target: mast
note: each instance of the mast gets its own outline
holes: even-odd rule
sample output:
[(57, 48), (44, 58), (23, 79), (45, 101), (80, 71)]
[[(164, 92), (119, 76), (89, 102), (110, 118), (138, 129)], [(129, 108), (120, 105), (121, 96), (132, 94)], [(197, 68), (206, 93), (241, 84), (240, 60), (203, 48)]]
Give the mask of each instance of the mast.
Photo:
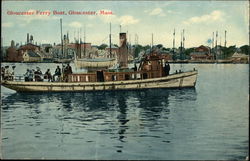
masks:
[(219, 47), (220, 51), (219, 49), (220, 59), (221, 57), (221, 46), (222, 48), (221, 43), (221, 34), (220, 37), (220, 49)]
[(184, 34), (184, 28), (183, 31), (183, 50), (184, 48), (184, 43), (185, 39)]
[(213, 31), (212, 38), (212, 50), (214, 47), (214, 33)]
[(216, 47), (215, 45), (216, 49), (215, 55), (215, 59), (216, 61), (217, 51), (217, 43), (218, 35), (218, 31), (216, 31), (216, 45), (215, 43)]
[[(184, 28), (183, 31), (183, 50), (184, 52), (184, 45), (185, 39), (184, 32)], [(183, 60), (184, 58), (185, 60), (185, 54), (183, 52), (183, 58), (184, 56)]]
[(226, 43), (227, 43), (226, 39), (226, 35), (227, 31), (225, 29), (225, 40), (224, 47), (226, 47)]
[(110, 32), (109, 37), (110, 49), (109, 57), (111, 57), (111, 21), (110, 24)]
[(182, 43), (183, 37), (183, 33), (181, 31), (181, 40), (180, 53), (180, 58), (182, 61)]
[(129, 54), (131, 54), (131, 34), (129, 34)]
[(61, 36), (61, 48), (62, 56), (64, 57), (63, 47), (63, 43), (62, 30), (62, 18), (61, 17), (60, 22)]
[(86, 56), (86, 26), (84, 24), (84, 59)]
[(175, 55), (175, 49), (174, 51), (175, 45), (175, 30), (174, 28), (173, 39), (173, 55)]
[(153, 32), (152, 35), (152, 44), (151, 51), (153, 51)]
[[(80, 32), (79, 36), (80, 34), (79, 38), (80, 50), (80, 55), (83, 55), (81, 54), (82, 48), (81, 50), (82, 46), (81, 48), (82, 41), (81, 36), (82, 36), (81, 29), (80, 27)], [(82, 56), (81, 57), (82, 59)]]

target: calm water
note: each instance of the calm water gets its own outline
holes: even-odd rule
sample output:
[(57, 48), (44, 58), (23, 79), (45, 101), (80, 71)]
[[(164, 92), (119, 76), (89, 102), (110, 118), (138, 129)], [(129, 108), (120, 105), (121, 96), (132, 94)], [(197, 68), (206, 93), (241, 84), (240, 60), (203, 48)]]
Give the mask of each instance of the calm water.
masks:
[[(2, 103), (1, 110), (1, 144), (2, 158), (9, 159), (20, 158), (71, 159), (179, 159), (205, 160), (210, 159), (244, 159), (248, 155), (249, 103), (249, 66), (245, 64), (171, 64), (171, 73), (177, 69), (191, 69), (195, 68), (199, 71), (196, 89), (160, 89), (132, 91), (98, 92), (76, 93), (48, 93), (34, 94), (30, 93), (22, 94), (2, 87), (1, 92)], [(33, 68), (39, 65), (44, 73), (48, 67), (54, 72), (56, 64), (17, 64), (16, 74), (23, 74), (27, 67)], [(80, 71), (73, 67), (74, 72)]]

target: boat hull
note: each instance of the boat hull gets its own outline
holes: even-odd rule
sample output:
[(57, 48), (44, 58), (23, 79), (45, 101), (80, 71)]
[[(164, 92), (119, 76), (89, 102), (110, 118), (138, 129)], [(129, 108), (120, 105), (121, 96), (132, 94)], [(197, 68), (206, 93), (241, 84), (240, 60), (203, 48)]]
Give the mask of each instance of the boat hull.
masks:
[(72, 83), (68, 82), (25, 82), (5, 81), (0, 84), (10, 89), (14, 90), (18, 92), (77, 92), (92, 91), (115, 90), (135, 90), (139, 89), (160, 88), (176, 88), (195, 87), (198, 71), (193, 71), (191, 72), (187, 72), (176, 74), (170, 75), (165, 77), (148, 79), (132, 80), (121, 81), (99, 82), (76, 82)]

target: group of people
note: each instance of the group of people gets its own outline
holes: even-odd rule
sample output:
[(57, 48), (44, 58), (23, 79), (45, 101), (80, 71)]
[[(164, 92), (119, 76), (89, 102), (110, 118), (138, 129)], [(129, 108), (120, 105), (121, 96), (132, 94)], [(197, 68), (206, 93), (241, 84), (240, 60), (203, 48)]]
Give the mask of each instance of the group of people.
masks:
[(66, 67), (64, 64), (62, 70), (58, 65), (53, 76), (52, 75), (50, 69), (46, 69), (48, 70), (43, 74), (38, 66), (36, 72), (33, 68), (32, 70), (28, 69), (27, 68), (27, 72), (24, 74), (25, 80), (26, 81), (42, 81), (47, 78), (48, 82), (61, 81), (68, 81), (68, 75), (73, 73), (72, 70), (71, 66), (68, 63)]
[(27, 69), (26, 74), (25, 72), (24, 77), (25, 81), (34, 81), (32, 80), (39, 81), (43, 81), (42, 74), (42, 73), (39, 67), (35, 68), (38, 69), (36, 71), (33, 69)]
[[(68, 75), (73, 73), (72, 70), (71, 66), (70, 66), (68, 63), (66, 67), (64, 64), (61, 71), (61, 69), (58, 65), (55, 71), (55, 73), (52, 78), (53, 81), (58, 80), (56, 81), (62, 81), (60, 80), (67, 82), (68, 82)], [(56, 78), (57, 76), (57, 79)]]
[(14, 80), (14, 72), (15, 66), (12, 66), (12, 68), (9, 68), (9, 66), (4, 66), (6, 67), (1, 67), (1, 80)]

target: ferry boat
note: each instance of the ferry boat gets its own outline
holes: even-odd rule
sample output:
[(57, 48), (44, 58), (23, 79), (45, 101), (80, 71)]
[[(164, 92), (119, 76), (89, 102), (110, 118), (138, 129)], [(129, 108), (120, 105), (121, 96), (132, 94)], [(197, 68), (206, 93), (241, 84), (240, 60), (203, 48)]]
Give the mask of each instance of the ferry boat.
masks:
[(69, 74), (67, 83), (63, 81), (55, 82), (29, 82), (13, 81), (5, 80), (1, 82), (1, 85), (18, 92), (78, 92), (93, 91), (116, 90), (133, 90), (153, 88), (176, 88), (195, 87), (198, 73), (196, 69), (186, 72), (177, 71), (173, 74), (168, 75), (165, 69), (164, 62), (158, 55), (154, 53), (146, 56), (141, 62), (138, 70), (136, 69), (122, 68), (124, 69), (115, 69), (99, 70), (94, 72), (84, 73), (77, 73)]

